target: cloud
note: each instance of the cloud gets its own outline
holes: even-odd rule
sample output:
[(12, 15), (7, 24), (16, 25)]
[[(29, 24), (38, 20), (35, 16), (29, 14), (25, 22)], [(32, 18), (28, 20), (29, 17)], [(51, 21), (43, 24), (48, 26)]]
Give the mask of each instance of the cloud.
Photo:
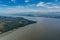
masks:
[(55, 0), (56, 3), (58, 0)]
[(24, 7), (22, 6), (12, 6), (14, 7), (9, 6), (7, 7), (0, 7), (0, 13), (7, 13), (5, 14), (14, 13), (18, 13), (23, 12)]
[(39, 7), (42, 6), (40, 7), (51, 8), (60, 8), (60, 6), (56, 5), (57, 4), (49, 3), (40, 2), (35, 6)]
[(49, 2), (47, 3), (45, 4), (48, 5), (52, 4), (53, 3)]
[[(31, 4), (31, 5), (29, 5), (26, 7), (25, 6), (21, 6), (19, 5), (19, 6), (8, 6), (8, 5), (3, 5), (3, 4), (0, 4), (0, 13), (5, 13), (5, 14), (22, 13), (23, 12), (24, 13), (24, 12), (42, 12), (45, 13), (45, 12), (60, 12), (60, 6), (54, 5), (52, 6), (49, 5), (53, 3), (44, 3), (44, 2), (41, 2), (36, 5), (36, 4)], [(41, 8), (41, 7), (45, 7), (45, 9), (44, 8)], [(1, 6), (3, 6), (2, 8)], [(40, 6), (42, 6), (40, 7)], [(37, 6), (37, 7), (36, 7)]]
[(5, 7), (9, 5), (0, 4), (0, 7)]
[(10, 0), (15, 3), (17, 1), (15, 0)]
[(8, 14), (19, 13), (30, 12), (38, 12), (38, 10), (27, 8), (23, 6), (15, 6), (11, 7), (3, 7), (1, 8), (0, 6), (0, 13)]
[[(29, 8), (28, 6), (27, 7), (24, 7), (24, 6), (13, 6), (11, 7), (12, 6), (0, 7), (0, 13), (2, 13), (2, 14), (24, 13), (24, 12), (43, 12), (43, 13), (47, 13), (47, 12), (60, 12), (59, 9), (44, 9), (42, 8), (42, 9), (34, 9), (33, 8), (31, 9), (31, 8)], [(58, 8), (58, 6), (55, 6), (55, 8)], [(48, 7), (48, 6), (47, 7)], [(28, 7), (28, 8), (27, 8)], [(49, 7), (50, 8), (50, 7)], [(52, 7), (51, 7), (52, 8)]]
[(13, 6), (16, 8), (24, 8), (24, 6)]
[(40, 2), (37, 4), (37, 8), (39, 6), (44, 6), (45, 5), (44, 2)]
[(25, 0), (26, 3), (30, 1), (31, 0)]
[[(9, 6), (7, 7), (0, 7), (0, 13), (4, 14), (8, 14), (19, 13), (31, 12), (41, 12), (45, 13), (46, 12), (50, 12), (48, 10), (44, 9), (45, 10), (41, 9), (37, 9), (29, 8), (29, 6), (26, 7), (22, 6), (11, 6), (13, 7)], [(28, 7), (28, 8), (27, 9), (27, 7)]]

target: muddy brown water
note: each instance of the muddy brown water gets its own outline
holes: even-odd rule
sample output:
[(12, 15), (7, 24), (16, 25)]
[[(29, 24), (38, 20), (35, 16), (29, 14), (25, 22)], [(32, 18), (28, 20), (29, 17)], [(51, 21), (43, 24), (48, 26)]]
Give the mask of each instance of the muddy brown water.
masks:
[(1, 38), (0, 39), (1, 40), (60, 40), (60, 19), (50, 18), (37, 17), (23, 17), (30, 20), (37, 21), (37, 23), (28, 25), (24, 27), (20, 28), (13, 32), (6, 35)]

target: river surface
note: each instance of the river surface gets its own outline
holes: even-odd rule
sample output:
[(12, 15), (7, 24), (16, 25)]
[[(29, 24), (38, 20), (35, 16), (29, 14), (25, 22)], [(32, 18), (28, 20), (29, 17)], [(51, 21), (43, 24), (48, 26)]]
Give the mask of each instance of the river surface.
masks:
[(49, 18), (39, 17), (23, 17), (29, 20), (37, 21), (37, 23), (28, 25), (24, 27), (20, 28), (13, 32), (8, 34), (5, 36), (1, 38), (0, 39), (1, 40), (60, 40), (60, 19), (53, 18)]

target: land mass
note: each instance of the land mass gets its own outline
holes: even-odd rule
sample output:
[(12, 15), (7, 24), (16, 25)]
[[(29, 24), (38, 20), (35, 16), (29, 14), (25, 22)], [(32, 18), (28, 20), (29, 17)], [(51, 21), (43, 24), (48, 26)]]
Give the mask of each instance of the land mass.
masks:
[(20, 17), (12, 17), (0, 16), (0, 34), (7, 32), (11, 30), (16, 29), (20, 27), (23, 27), (30, 24), (37, 23), (34, 21), (28, 20), (24, 18)]

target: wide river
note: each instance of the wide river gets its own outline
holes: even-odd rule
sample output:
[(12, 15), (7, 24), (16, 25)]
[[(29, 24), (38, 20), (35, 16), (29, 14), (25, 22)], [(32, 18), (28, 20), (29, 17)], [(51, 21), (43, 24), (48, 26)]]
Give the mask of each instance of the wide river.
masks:
[(60, 19), (53, 18), (49, 18), (39, 17), (23, 17), (29, 20), (37, 21), (37, 23), (28, 25), (24, 27), (20, 28), (13, 32), (6, 35), (1, 38), (0, 39), (1, 40), (60, 40)]

